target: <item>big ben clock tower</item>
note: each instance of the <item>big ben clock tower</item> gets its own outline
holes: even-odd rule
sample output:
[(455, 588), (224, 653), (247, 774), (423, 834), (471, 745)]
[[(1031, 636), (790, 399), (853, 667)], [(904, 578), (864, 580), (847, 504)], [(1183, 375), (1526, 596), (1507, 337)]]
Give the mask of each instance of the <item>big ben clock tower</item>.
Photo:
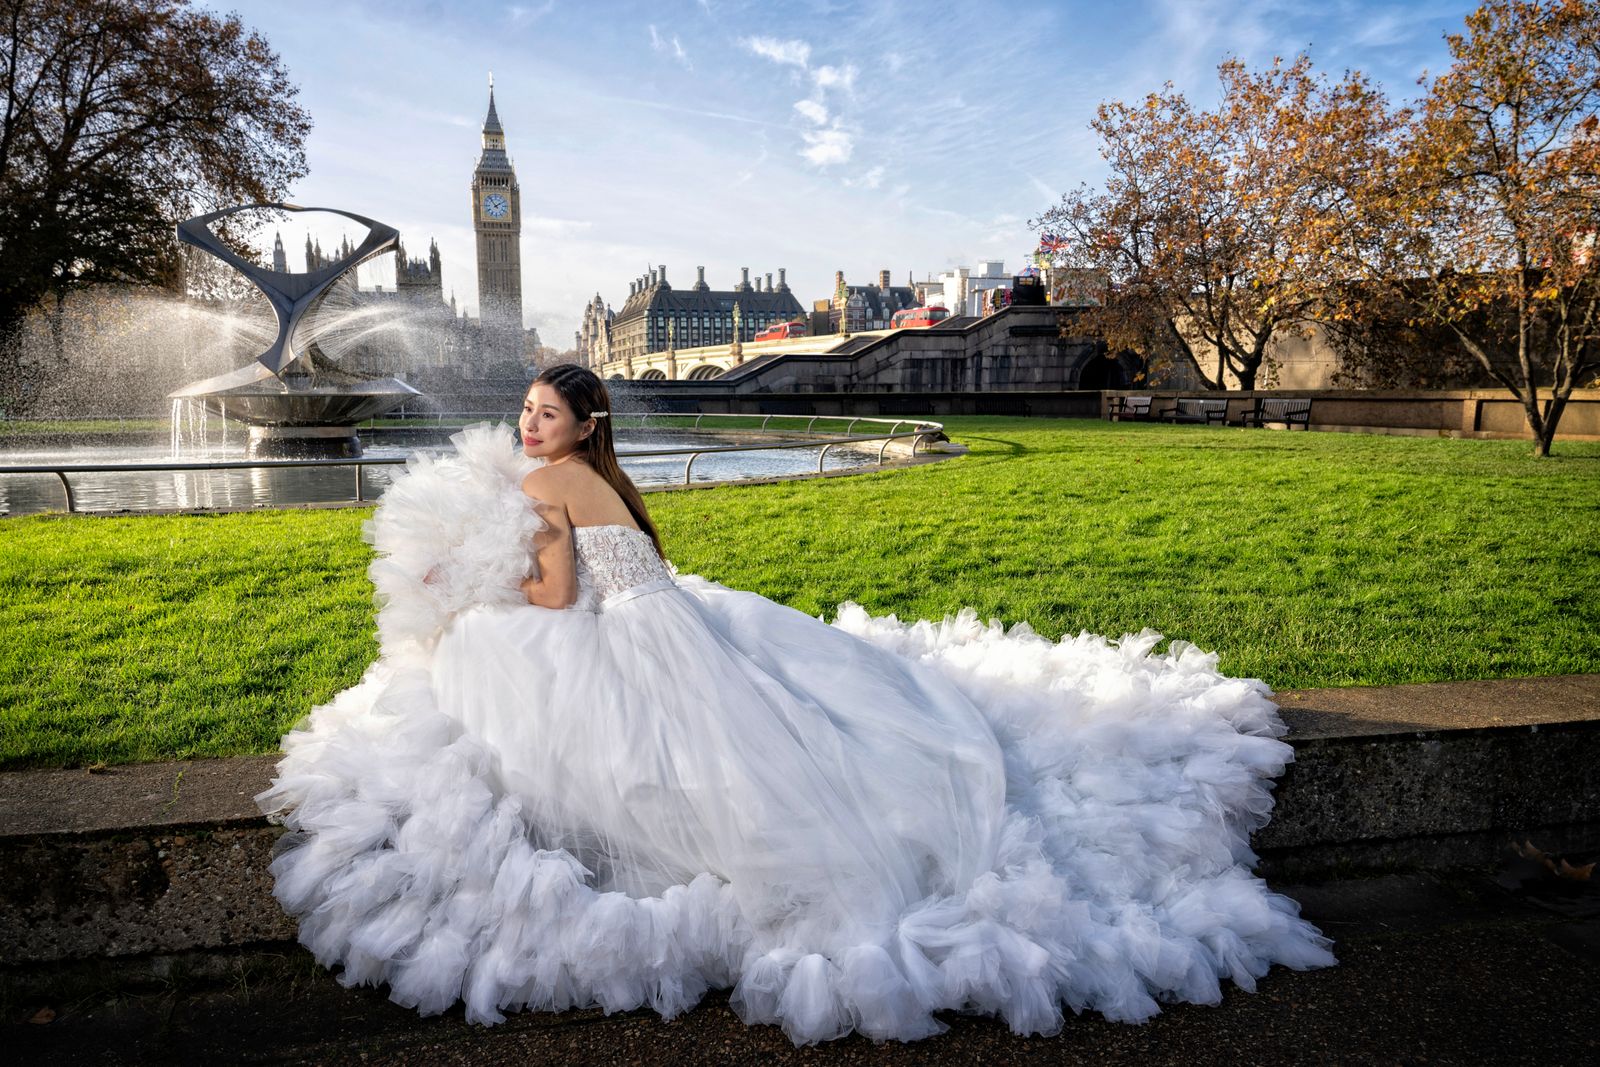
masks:
[(476, 237), (480, 320), (485, 325), (522, 331), (522, 307), (520, 265), (520, 193), (513, 167), (505, 149), (504, 132), (496, 112), (491, 74), (488, 112), (482, 130), (482, 151), (471, 182), (473, 220)]

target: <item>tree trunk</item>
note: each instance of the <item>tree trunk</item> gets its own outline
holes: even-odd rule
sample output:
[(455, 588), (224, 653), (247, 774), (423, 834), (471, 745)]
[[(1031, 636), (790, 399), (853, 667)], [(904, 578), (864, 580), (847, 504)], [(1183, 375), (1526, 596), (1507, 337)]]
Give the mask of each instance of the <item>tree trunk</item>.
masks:
[(1568, 391), (1557, 390), (1542, 416), (1538, 433), (1536, 437), (1535, 456), (1543, 458), (1550, 456), (1555, 434), (1568, 399)]
[(22, 354), (23, 328), (26, 318), (26, 309), (8, 301), (0, 301), (0, 415), (14, 416), (20, 413), (23, 407), (22, 382)]
[(1554, 424), (1539, 411), (1536, 395), (1530, 387), (1527, 391), (1512, 389), (1524, 406), (1525, 420), (1534, 443), (1533, 455), (1541, 458), (1549, 456), (1550, 444), (1554, 434)]

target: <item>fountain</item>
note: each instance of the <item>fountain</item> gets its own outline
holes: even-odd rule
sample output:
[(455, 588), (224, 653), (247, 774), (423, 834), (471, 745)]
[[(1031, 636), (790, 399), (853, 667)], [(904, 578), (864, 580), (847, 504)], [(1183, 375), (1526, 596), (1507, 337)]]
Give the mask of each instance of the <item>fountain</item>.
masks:
[[(247, 454), (251, 458), (286, 456), (357, 456), (362, 452), (355, 424), (376, 417), (422, 394), (395, 377), (367, 380), (338, 366), (318, 345), (316, 316), (308, 314), (342, 278), (366, 260), (394, 249), (399, 241), (398, 231), (374, 220), (336, 209), (307, 208), (289, 204), (256, 204), (226, 209), (190, 219), (177, 225), (178, 240), (204, 250), (236, 269), (266, 296), (277, 318), (277, 334), (271, 346), (246, 367), (188, 384), (170, 393), (175, 413), (185, 404), (198, 404), (202, 410), (248, 424)], [(349, 255), (317, 270), (301, 274), (281, 273), (249, 262), (227, 247), (210, 228), (216, 221), (241, 212), (261, 209), (291, 211), (328, 211), (368, 227), (368, 234)]]

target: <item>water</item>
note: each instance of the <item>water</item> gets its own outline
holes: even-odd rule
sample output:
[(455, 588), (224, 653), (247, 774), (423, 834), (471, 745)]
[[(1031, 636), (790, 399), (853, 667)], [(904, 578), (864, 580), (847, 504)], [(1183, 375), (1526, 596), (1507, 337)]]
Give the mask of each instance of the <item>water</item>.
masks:
[[(356, 467), (266, 468), (181, 472), (105, 472), (70, 474), (78, 511), (104, 513), (191, 509), (244, 509), (348, 501), (355, 497)], [(171, 443), (157, 441), (116, 446), (100, 442), (28, 448), (25, 442), (0, 438), (0, 466), (65, 463), (131, 464), (173, 462)], [(744, 480), (815, 473), (820, 447), (702, 455), (693, 466), (694, 482)], [(736, 443), (728, 438), (702, 433), (635, 433), (619, 435), (619, 459), (631, 478), (641, 486), (682, 483), (686, 456), (628, 458), (628, 452), (661, 448), (708, 447)], [(0, 517), (66, 509), (64, 491), (55, 475), (0, 475)], [(203, 413), (183, 412), (184, 460), (244, 460), (244, 433), (206, 432)], [(443, 452), (450, 450), (440, 433), (421, 433), (364, 441), (364, 458), (406, 457), (418, 451)], [(825, 470), (845, 470), (876, 464), (878, 444), (830, 449)], [(378, 466), (360, 469), (363, 496), (376, 500), (402, 466)]]

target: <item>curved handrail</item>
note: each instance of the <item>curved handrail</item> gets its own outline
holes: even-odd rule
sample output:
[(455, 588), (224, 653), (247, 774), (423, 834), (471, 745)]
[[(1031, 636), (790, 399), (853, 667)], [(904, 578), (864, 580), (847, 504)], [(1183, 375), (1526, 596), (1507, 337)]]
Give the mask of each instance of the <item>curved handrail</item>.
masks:
[[(701, 455), (751, 451), (768, 451), (821, 446), (817, 471), (822, 474), (827, 451), (835, 447), (881, 440), (876, 465), (882, 467), (888, 445), (897, 439), (912, 438), (911, 457), (928, 437), (943, 431), (943, 425), (932, 421), (867, 417), (786, 415), (712, 415), (716, 418), (797, 418), (850, 420), (850, 428), (858, 422), (892, 423), (889, 433), (831, 435), (825, 440), (807, 439), (757, 443), (618, 451), (619, 458), (686, 457), (682, 485), (691, 485), (693, 464)], [(365, 467), (403, 465), (411, 457), (332, 457), (328, 458), (148, 462), (144, 463), (68, 463), (0, 465), (0, 475), (53, 475), (61, 482), (69, 513), (76, 513), (74, 489), (67, 474), (113, 472), (172, 472), (238, 469), (354, 466), (354, 502), (365, 502), (362, 474)], [(643, 413), (660, 417), (688, 417), (690, 413)], [(910, 424), (915, 428), (901, 433), (900, 426)], [(696, 428), (703, 416), (696, 416)]]

